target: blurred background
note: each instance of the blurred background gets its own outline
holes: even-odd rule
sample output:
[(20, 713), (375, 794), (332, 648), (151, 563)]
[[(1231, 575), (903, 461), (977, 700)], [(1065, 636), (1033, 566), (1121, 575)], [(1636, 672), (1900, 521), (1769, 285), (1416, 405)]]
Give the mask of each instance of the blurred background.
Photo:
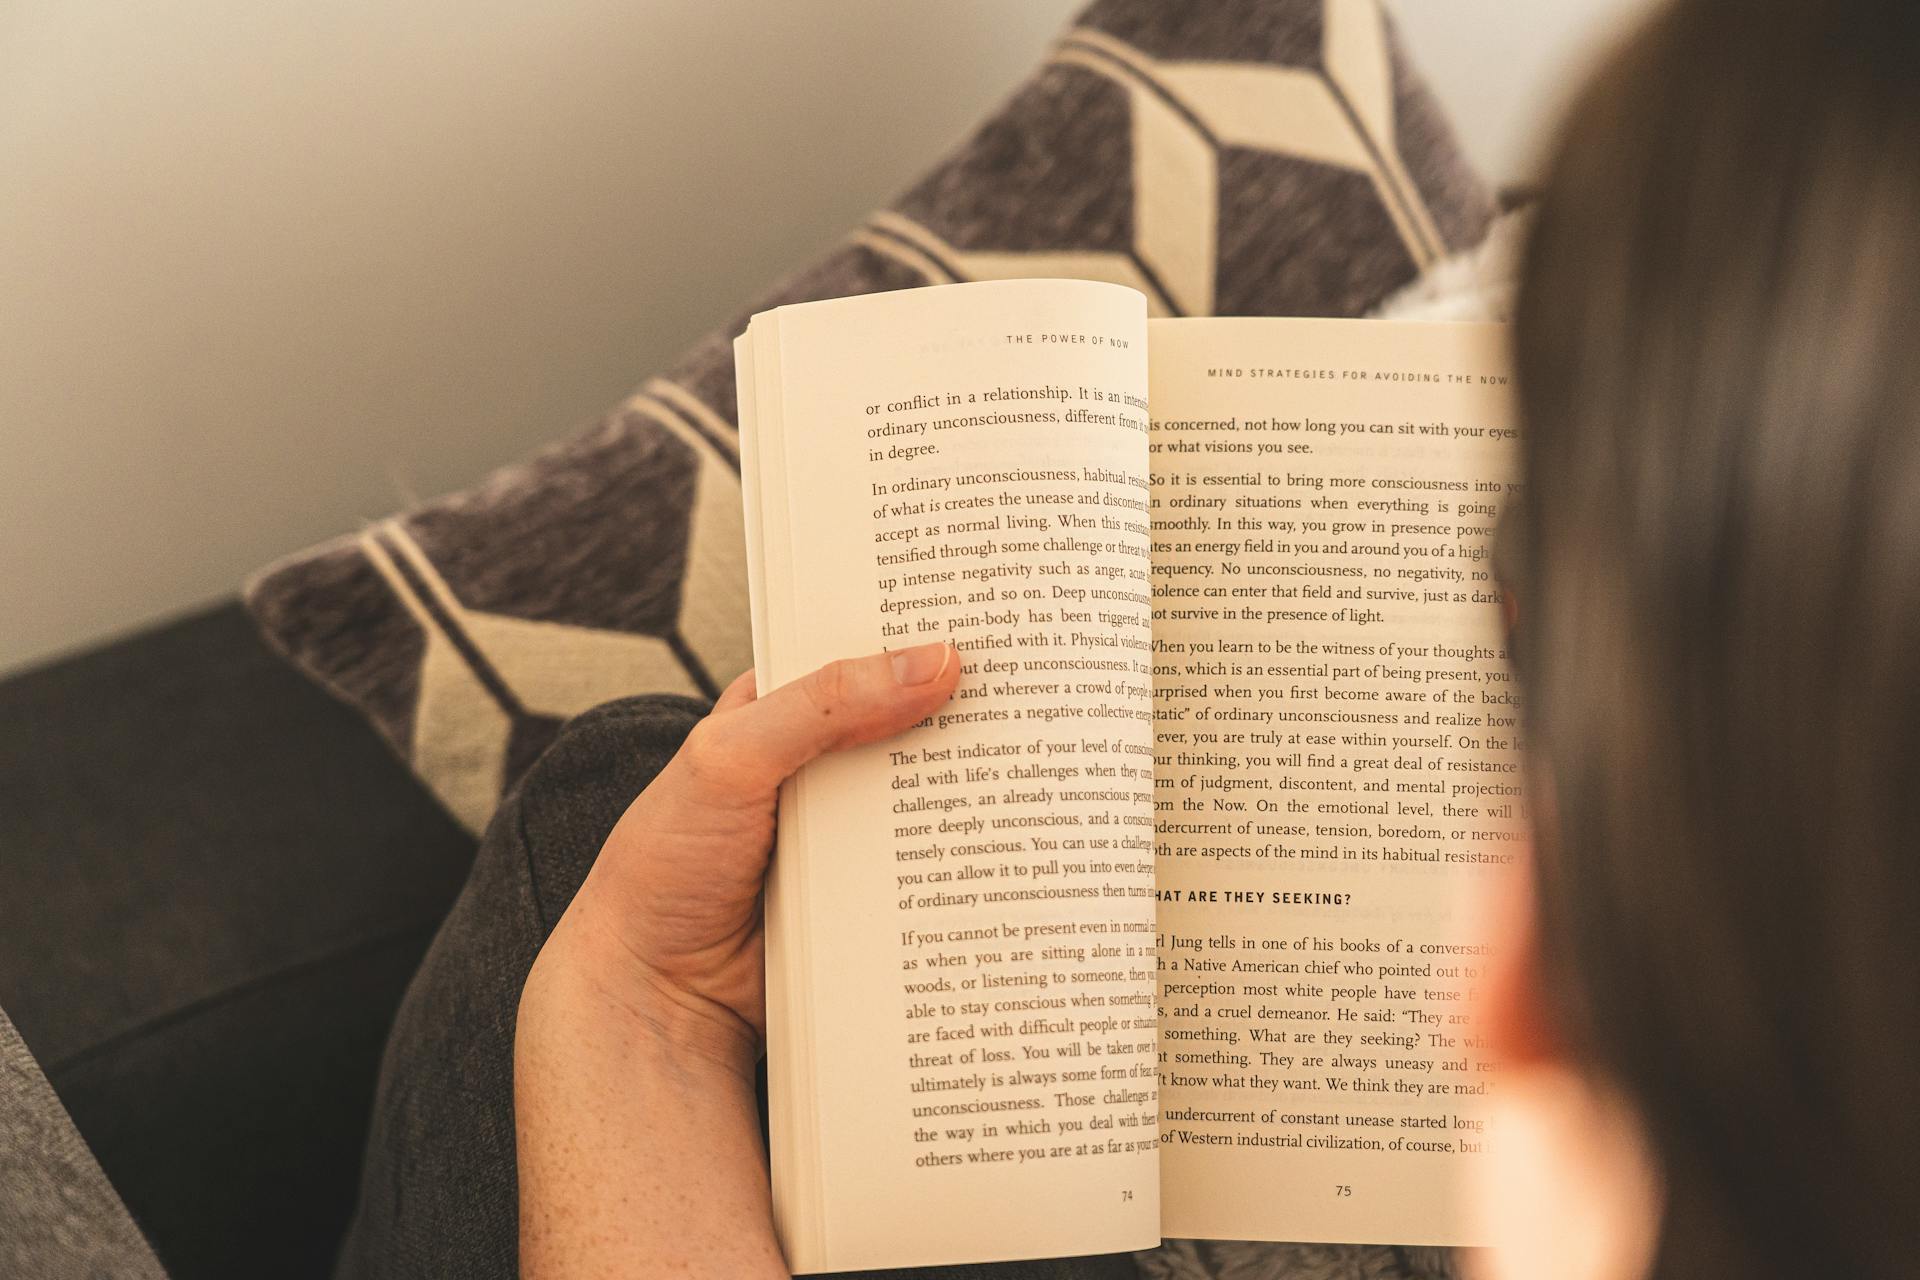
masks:
[[(746, 6), (684, 0), (0, 0), (0, 671), (12, 670), (226, 594), (259, 565), (423, 497), (451, 489), (586, 422), (791, 266), (812, 257), (926, 167), (1022, 78), (1081, 0), (829, 0)], [(1496, 184), (1525, 180), (1538, 133), (1571, 75), (1645, 0), (1389, 0), (1420, 63), (1461, 129), (1467, 151)]]

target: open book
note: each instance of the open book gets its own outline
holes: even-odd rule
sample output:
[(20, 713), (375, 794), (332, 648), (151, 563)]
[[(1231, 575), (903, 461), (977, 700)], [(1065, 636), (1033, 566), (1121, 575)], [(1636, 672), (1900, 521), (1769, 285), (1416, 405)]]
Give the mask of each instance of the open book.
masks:
[(800, 1272), (1076, 1255), (1152, 1247), (1162, 1236), (1410, 1244), (1472, 1243), (1459, 1200), (1463, 1173), (1481, 1153), (1489, 1068), (1464, 1011), (1488, 955), (1461, 909), (1474, 880), (1513, 858), (1522, 823), (1515, 709), (1487, 552), (1496, 512), (1512, 484), (1514, 410), (1499, 326), (1276, 319), (1149, 319), (1140, 293), (1083, 281), (1008, 281), (929, 288), (782, 308), (756, 317), (736, 346), (755, 662), (764, 689), (839, 657), (951, 637), (965, 672), (953, 702), (904, 736), (809, 765), (784, 793), (767, 912), (771, 1160), (777, 1221), (790, 1265)]

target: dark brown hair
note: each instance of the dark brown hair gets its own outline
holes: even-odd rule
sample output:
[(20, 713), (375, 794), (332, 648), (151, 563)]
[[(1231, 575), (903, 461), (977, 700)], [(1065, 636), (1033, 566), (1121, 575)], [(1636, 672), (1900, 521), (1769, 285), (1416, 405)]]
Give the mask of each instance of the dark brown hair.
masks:
[(1920, 1274), (1920, 474), (1920, 7), (1907, 0), (1680, 0), (1620, 49), (1573, 108), (1547, 171), (1526, 264), (1515, 339), (1527, 431), (1514, 580), (1531, 750), (1553, 799), (1538, 835), (1538, 907), (1545, 999), (1564, 1043), (1636, 1104), (1669, 1187), (1656, 1274), (1676, 1278)]

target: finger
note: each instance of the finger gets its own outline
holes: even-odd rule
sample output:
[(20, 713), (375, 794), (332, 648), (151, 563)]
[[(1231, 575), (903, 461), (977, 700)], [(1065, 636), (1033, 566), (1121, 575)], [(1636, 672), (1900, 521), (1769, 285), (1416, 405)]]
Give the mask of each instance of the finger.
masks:
[(918, 722), (949, 699), (960, 677), (958, 653), (949, 643), (941, 642), (830, 664), (722, 715), (711, 716), (696, 729), (696, 749), (690, 762), (698, 772), (742, 797), (769, 793), (798, 768), (823, 753), (891, 737)]
[(726, 712), (753, 701), (757, 695), (756, 672), (750, 669), (730, 682), (712, 707), (712, 713), (717, 714)]

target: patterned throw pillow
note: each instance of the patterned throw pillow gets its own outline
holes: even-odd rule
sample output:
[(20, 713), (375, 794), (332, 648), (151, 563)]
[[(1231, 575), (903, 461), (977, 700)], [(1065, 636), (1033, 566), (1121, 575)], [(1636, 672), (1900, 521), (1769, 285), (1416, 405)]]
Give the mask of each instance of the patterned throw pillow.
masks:
[(1360, 315), (1440, 258), (1479, 241), (1494, 209), (1375, 0), (1096, 0), (1062, 36), (1042, 68), (959, 149), (827, 256), (760, 299), (617, 407), (597, 428), (495, 474), (472, 490), (427, 504), (267, 568), (246, 586), (246, 601), (270, 640), (325, 686), (363, 711), (453, 814), (475, 831), (562, 721), (608, 698), (656, 690), (711, 695), (750, 664), (730, 338), (753, 312), (782, 303), (955, 281), (1067, 275), (1127, 283), (1146, 293), (1153, 314)]

